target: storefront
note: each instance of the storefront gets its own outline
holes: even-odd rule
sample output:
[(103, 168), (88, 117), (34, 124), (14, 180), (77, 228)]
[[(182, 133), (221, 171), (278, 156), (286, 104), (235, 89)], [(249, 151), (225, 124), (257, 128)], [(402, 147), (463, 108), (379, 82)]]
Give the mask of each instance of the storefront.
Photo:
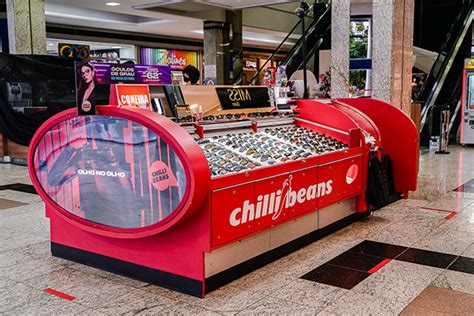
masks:
[(271, 53), (245, 52), (243, 54), (243, 72), (244, 70), (243, 84), (250, 84), (255, 75), (259, 69), (263, 69), (255, 80), (255, 84), (261, 84), (266, 70), (271, 67), (276, 68), (280, 62), (284, 59), (284, 55), (275, 55), (272, 60), (267, 61), (271, 54)]
[(160, 65), (171, 66), (173, 81), (181, 83), (183, 82), (183, 78), (182, 71), (186, 66), (191, 65), (202, 71), (201, 60), (202, 60), (200, 52), (196, 51), (174, 50), (159, 48), (152, 48), (140, 47), (140, 63), (146, 65)]
[(74, 57), (78, 55), (81, 56), (90, 56), (93, 60), (111, 63), (120, 63), (129, 62), (138, 63), (135, 45), (111, 43), (84, 41), (65, 39), (59, 39), (47, 38), (47, 54), (57, 56), (67, 56)]

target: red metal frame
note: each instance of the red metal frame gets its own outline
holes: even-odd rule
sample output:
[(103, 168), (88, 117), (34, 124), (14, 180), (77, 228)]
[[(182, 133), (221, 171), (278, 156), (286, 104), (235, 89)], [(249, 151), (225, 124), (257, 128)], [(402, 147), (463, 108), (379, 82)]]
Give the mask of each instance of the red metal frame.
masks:
[(415, 191), (417, 187), (418, 164), (419, 152), (419, 137), (417, 129), (412, 120), (403, 112), (389, 104), (375, 99), (357, 98), (352, 99), (337, 99), (336, 102), (346, 104), (359, 110), (372, 121), (378, 128), (380, 132), (382, 152), (389, 154), (392, 160), (394, 173), (395, 189), (406, 197), (409, 191)]
[[(106, 106), (99, 106), (97, 109), (98, 115), (118, 117), (133, 121), (144, 126), (153, 131), (168, 142), (176, 152), (183, 164), (189, 185), (180, 204), (174, 212), (166, 219), (153, 225), (141, 228), (127, 229), (115, 228), (90, 222), (75, 215), (65, 210), (53, 201), (43, 189), (36, 176), (34, 161), (35, 150), (43, 135), (58, 123), (76, 116), (78, 110), (72, 109), (59, 113), (45, 122), (39, 129), (32, 139), (28, 154), (28, 166), (31, 180), (49, 210), (53, 209), (72, 225), (76, 225), (82, 229), (101, 235), (118, 238), (140, 238), (150, 236), (166, 230), (180, 221), (190, 217), (196, 211), (207, 195), (210, 181), (210, 174), (206, 159), (201, 150), (189, 134), (180, 128), (177, 124), (166, 118), (148, 110), (133, 108), (126, 109)], [(161, 125), (162, 129), (156, 127)], [(197, 183), (199, 177), (199, 186)]]

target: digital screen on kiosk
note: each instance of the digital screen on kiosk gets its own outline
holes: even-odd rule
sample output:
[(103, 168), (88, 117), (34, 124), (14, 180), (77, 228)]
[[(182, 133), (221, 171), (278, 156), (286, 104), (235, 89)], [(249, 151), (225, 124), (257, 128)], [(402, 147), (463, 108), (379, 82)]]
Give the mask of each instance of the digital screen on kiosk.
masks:
[(154, 132), (136, 123), (125, 119), (103, 116), (83, 116), (69, 119), (58, 124), (45, 133), (37, 146), (34, 157), (35, 172), (42, 187), (52, 200), (68, 212), (88, 221), (116, 228), (138, 228), (152, 225), (164, 220), (174, 212), (182, 200), (187, 184), (186, 176), (182, 163), (172, 148)]

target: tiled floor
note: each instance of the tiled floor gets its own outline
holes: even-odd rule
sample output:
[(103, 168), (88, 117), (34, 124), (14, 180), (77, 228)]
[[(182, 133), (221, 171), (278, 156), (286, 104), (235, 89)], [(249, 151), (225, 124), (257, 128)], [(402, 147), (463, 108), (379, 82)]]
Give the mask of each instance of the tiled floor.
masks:
[(410, 195), (410, 199), (398, 201), (368, 217), (262, 268), (211, 293), (203, 300), (50, 256), (48, 223), (41, 200), (31, 189), (26, 168), (7, 164), (0, 164), (0, 314), (14, 315), (33, 314), (72, 314), (95, 315), (140, 314), (262, 314), (383, 315), (472, 315), (474, 310), (474, 194), (471, 190), (474, 174), (474, 148), (450, 147), (450, 155), (421, 154), (420, 159), (419, 190)]

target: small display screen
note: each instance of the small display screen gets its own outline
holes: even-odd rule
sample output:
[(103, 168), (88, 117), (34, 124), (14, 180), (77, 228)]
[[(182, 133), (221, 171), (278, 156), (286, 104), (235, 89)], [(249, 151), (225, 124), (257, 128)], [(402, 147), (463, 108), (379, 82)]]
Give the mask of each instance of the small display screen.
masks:
[(160, 85), (150, 85), (149, 88), (150, 97), (152, 101), (152, 106), (155, 112), (157, 112), (165, 116), (170, 117), (176, 117), (176, 111), (174, 107), (170, 106), (169, 98), (166, 93), (164, 86)]
[(88, 221), (116, 228), (138, 228), (152, 225), (164, 220), (174, 212), (182, 201), (187, 185), (186, 174), (181, 161), (172, 148), (154, 132), (134, 122), (125, 119), (105, 116), (75, 117), (59, 123), (44, 134), (35, 150), (34, 161), (35, 173), (42, 187), (52, 200), (66, 211)]

